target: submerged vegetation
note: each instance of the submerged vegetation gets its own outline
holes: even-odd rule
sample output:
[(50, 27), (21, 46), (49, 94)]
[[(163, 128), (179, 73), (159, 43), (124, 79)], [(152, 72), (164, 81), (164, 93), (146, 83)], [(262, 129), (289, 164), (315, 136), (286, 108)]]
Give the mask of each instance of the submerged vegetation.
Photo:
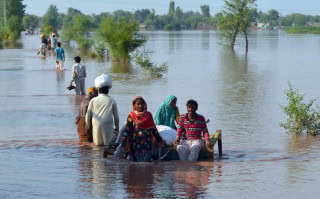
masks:
[(168, 65), (166, 62), (159, 65), (156, 64), (151, 61), (151, 56), (152, 52), (148, 51), (144, 51), (146, 52), (137, 52), (133, 55), (133, 59), (137, 65), (141, 67), (146, 74), (152, 76), (150, 77), (155, 77), (159, 78), (163, 76), (163, 74), (167, 73), (168, 69)]
[(320, 112), (313, 109), (313, 105), (316, 99), (311, 99), (309, 103), (305, 103), (304, 100), (305, 95), (300, 93), (298, 90), (294, 90), (291, 84), (289, 82), (289, 89), (284, 92), (286, 95), (289, 102), (287, 106), (281, 106), (282, 110), (289, 116), (288, 120), (284, 123), (279, 124), (289, 133), (297, 134), (318, 135), (320, 132)]
[(108, 17), (103, 19), (101, 23), (98, 31), (110, 51), (111, 56), (113, 61), (120, 62), (126, 62), (130, 61), (130, 53), (134, 52), (137, 48), (143, 45), (146, 41), (146, 36), (139, 32), (139, 24), (134, 20), (126, 20), (122, 18), (118, 19), (112, 17)]
[(288, 33), (293, 34), (320, 34), (320, 27), (318, 26), (319, 27), (311, 26), (288, 26), (290, 27), (286, 27), (285, 29)]

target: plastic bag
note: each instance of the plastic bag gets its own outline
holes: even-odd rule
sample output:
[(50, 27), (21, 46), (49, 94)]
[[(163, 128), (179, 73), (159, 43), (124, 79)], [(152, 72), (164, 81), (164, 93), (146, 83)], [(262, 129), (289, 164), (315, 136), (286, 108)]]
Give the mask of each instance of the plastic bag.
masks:
[(168, 126), (162, 125), (158, 125), (156, 126), (159, 133), (162, 138), (166, 144), (170, 146), (173, 145), (174, 142), (176, 138), (176, 130)]

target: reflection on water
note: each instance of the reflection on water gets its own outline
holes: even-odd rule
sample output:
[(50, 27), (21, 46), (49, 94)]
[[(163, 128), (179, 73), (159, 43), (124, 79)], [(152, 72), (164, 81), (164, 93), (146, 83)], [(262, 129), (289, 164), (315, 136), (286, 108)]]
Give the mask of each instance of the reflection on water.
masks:
[(318, 190), (320, 169), (319, 137), (286, 135), (278, 124), (286, 120), (286, 116), (281, 111), (278, 104), (286, 104), (286, 99), (282, 91), (287, 88), (288, 79), (299, 88), (306, 88), (311, 97), (319, 97), (318, 91), (320, 68), (317, 54), (320, 50), (318, 35), (288, 35), (282, 31), (256, 31), (250, 37), (249, 53), (247, 55), (238, 47), (236, 53), (225, 51), (217, 44), (219, 40), (215, 31), (184, 31), (178, 32), (148, 31), (149, 40), (145, 47), (154, 52), (152, 59), (156, 64), (168, 61), (169, 69), (168, 74), (161, 79), (145, 78), (135, 63), (123, 64), (94, 60), (84, 56), (82, 62), (87, 68), (86, 88), (93, 86), (95, 77), (105, 72), (112, 77), (113, 85), (109, 95), (117, 101), (121, 124), (132, 109), (131, 101), (134, 96), (141, 95), (147, 100), (149, 109), (153, 114), (168, 94), (175, 94), (178, 99), (177, 105), (182, 113), (186, 111), (185, 102), (193, 97), (199, 104), (199, 113), (212, 120), (208, 125), (210, 133), (222, 128), (224, 157), (213, 162), (200, 162), (162, 161), (158, 164), (137, 164), (102, 158), (103, 148), (90, 145), (79, 145), (75, 119), (79, 112), (79, 105), (84, 96), (76, 96), (73, 90), (67, 90), (71, 77), (71, 68), (74, 63), (73, 57), (80, 54), (74, 47), (63, 46), (66, 52), (65, 71), (55, 71), (55, 56), (49, 55), (44, 59), (40, 59), (37, 53), (40, 41), (39, 36), (22, 36), (22, 49), (4, 49), (0, 51), (0, 198), (31, 198), (36, 197), (47, 198), (144, 198), (260, 198), (263, 192), (267, 197), (286, 198), (317, 198), (318, 194), (309, 190)]
[(133, 67), (131, 62), (124, 62), (126, 63), (120, 62), (121, 63), (117, 62), (111, 62), (111, 67), (110, 72), (113, 73), (130, 73), (128, 74), (132, 73), (132, 67)]

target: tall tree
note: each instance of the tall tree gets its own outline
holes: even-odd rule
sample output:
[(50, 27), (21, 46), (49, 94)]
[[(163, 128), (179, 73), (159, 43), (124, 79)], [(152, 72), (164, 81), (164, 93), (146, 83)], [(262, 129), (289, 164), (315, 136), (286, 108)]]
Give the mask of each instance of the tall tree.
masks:
[(57, 28), (59, 23), (58, 24), (58, 19), (59, 15), (57, 7), (54, 5), (50, 5), (48, 8), (47, 12), (45, 14), (42, 18), (42, 25), (43, 27), (50, 26), (51, 26), (56, 29)]
[[(23, 4), (23, 0), (0, 0), (0, 17), (2, 18), (2, 22), (4, 25), (4, 12), (6, 16), (6, 19), (8, 19), (12, 16), (17, 16), (20, 23), (22, 23), (22, 19), (25, 14), (25, 9), (26, 5)], [(4, 7), (4, 3), (6, 4), (5, 9)]]
[(39, 17), (35, 15), (26, 14), (23, 18), (22, 23), (25, 29), (29, 29), (33, 30), (39, 26)]
[(248, 27), (250, 24), (250, 20), (252, 13), (253, 9), (256, 5), (255, 4), (256, 0), (224, 0), (225, 6), (225, 10), (223, 10), (222, 17), (221, 15), (218, 19), (218, 26), (221, 31), (221, 35), (224, 40), (225, 40), (225, 44), (233, 50), (234, 50), (234, 47), (238, 34), (242, 32), (246, 37), (246, 51), (248, 50), (247, 45), (248, 47), (247, 32)]
[(169, 5), (168, 17), (169, 16), (173, 17), (172, 16), (174, 15), (175, 11), (175, 2), (173, 1), (171, 1)]
[(209, 5), (202, 5), (201, 7), (200, 5), (201, 11), (202, 16), (206, 17), (210, 17), (210, 10)]

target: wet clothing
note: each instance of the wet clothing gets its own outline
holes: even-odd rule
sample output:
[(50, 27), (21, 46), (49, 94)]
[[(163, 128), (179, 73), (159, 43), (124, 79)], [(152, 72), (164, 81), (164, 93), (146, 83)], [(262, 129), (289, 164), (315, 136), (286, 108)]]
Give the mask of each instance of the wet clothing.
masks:
[(93, 142), (92, 129), (91, 127), (88, 131), (86, 128), (85, 118), (86, 114), (89, 104), (90, 100), (89, 98), (85, 98), (81, 103), (80, 106), (79, 115), (76, 119), (77, 129), (78, 129), (79, 141), (82, 142)]
[(51, 43), (52, 49), (56, 49), (57, 45), (57, 38), (55, 37), (51, 37)]
[(182, 160), (196, 161), (198, 158), (199, 152), (203, 145), (201, 137), (201, 133), (203, 133), (203, 136), (206, 141), (210, 140), (209, 139), (209, 132), (208, 132), (206, 124), (205, 119), (202, 115), (198, 114), (197, 113), (196, 120), (192, 122), (188, 120), (188, 114), (186, 113), (187, 114), (182, 114), (178, 123), (177, 136), (177, 138), (180, 142), (177, 148), (179, 159)]
[(72, 68), (72, 80), (75, 81), (76, 87), (75, 89), (76, 95), (85, 95), (85, 86), (86, 70), (85, 66), (78, 63), (76, 63)]
[(176, 121), (177, 123), (180, 115), (179, 113), (179, 109), (177, 107), (173, 108), (170, 104), (176, 97), (172, 95), (170, 95), (165, 98), (164, 102), (163, 102), (155, 113), (154, 116), (154, 121), (156, 125), (163, 125), (168, 126), (174, 129), (177, 129), (175, 123)]
[(210, 140), (209, 139), (209, 135), (205, 119), (202, 115), (198, 114), (196, 119), (194, 122), (190, 122), (188, 118), (188, 114), (186, 113), (184, 114), (182, 114), (178, 123), (177, 136), (178, 140), (183, 139), (201, 139), (201, 133), (203, 133), (203, 136), (206, 141)]
[(64, 49), (60, 47), (57, 47), (55, 50), (55, 51), (57, 55), (57, 60), (59, 61), (62, 60), (60, 61), (64, 60), (64, 56), (63, 58), (64, 53)]
[(201, 139), (193, 139), (189, 140), (181, 140), (178, 146), (177, 145), (177, 150), (179, 157), (179, 159), (184, 161), (186, 160), (193, 161), (197, 161), (199, 154), (200, 151), (203, 146), (203, 143)]
[(39, 53), (40, 51), (40, 55), (45, 57), (46, 55), (47, 47), (45, 43), (42, 43), (40, 46)]
[(152, 114), (146, 110), (142, 116), (137, 116), (133, 110), (128, 116), (124, 133), (122, 144), (122, 146), (126, 146), (128, 141), (130, 153), (129, 156), (129, 160), (135, 162), (148, 162), (152, 161), (152, 148), (153, 140), (152, 136), (154, 136), (157, 141), (160, 142), (163, 140), (159, 134), (153, 121)]
[(119, 129), (119, 118), (117, 106), (116, 102), (111, 97), (106, 94), (100, 94), (96, 98), (91, 99), (86, 116), (86, 128), (88, 129), (92, 126), (93, 137), (93, 141), (95, 145), (108, 145), (112, 139), (114, 134), (114, 127)]

